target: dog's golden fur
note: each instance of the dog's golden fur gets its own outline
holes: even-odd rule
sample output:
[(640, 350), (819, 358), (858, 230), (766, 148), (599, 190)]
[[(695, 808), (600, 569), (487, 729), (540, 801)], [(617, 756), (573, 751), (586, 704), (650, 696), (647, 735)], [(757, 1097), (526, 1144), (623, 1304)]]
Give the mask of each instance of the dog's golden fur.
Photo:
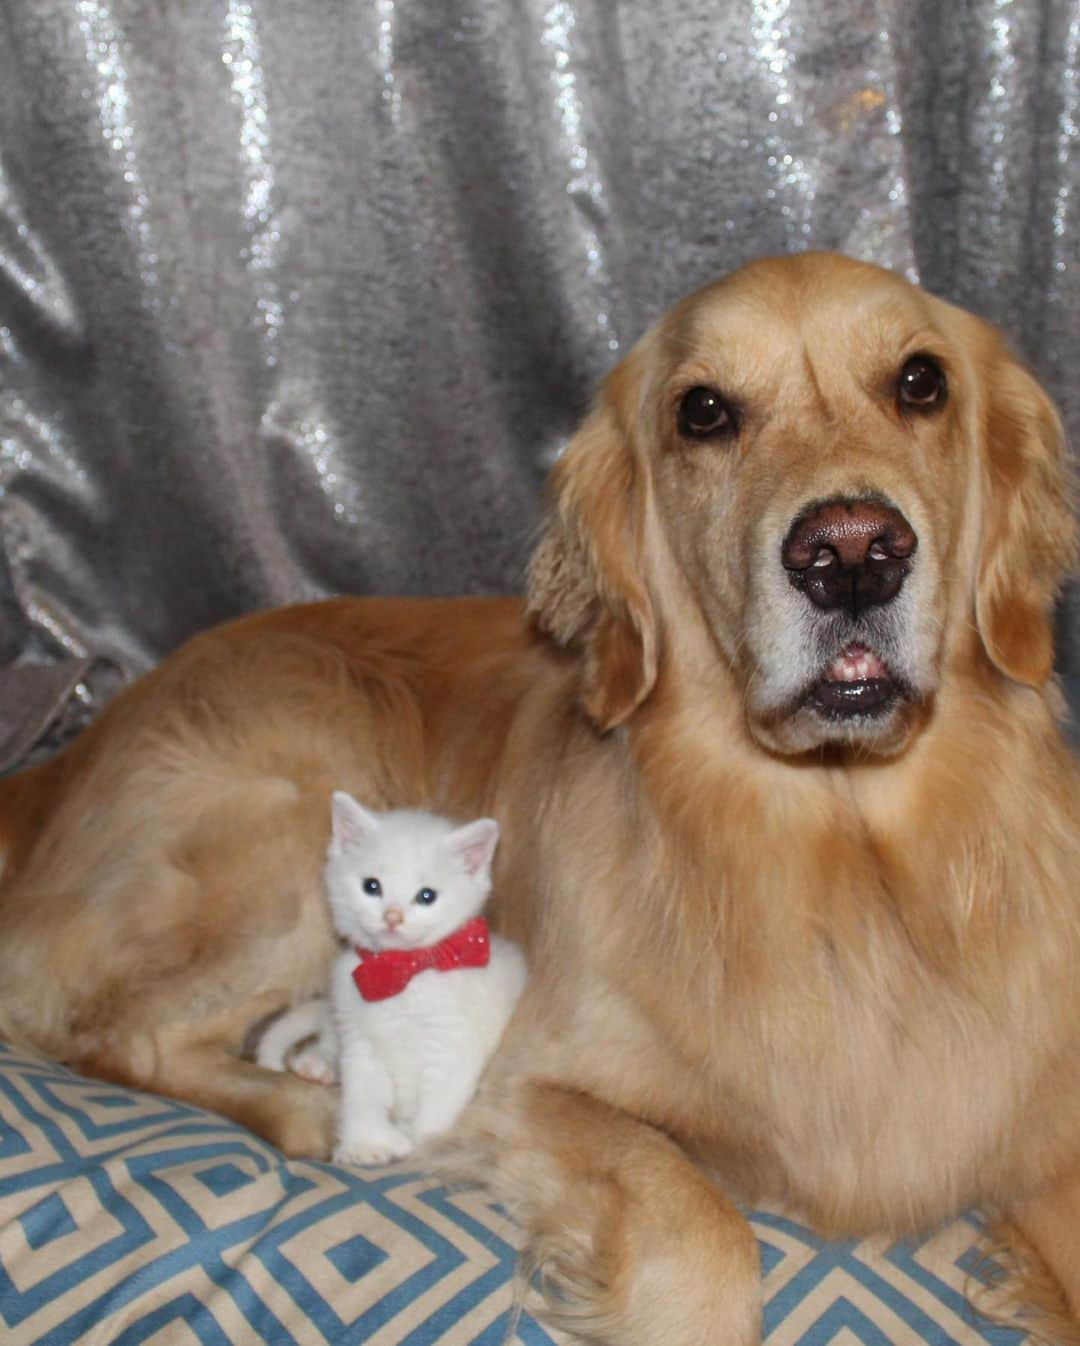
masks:
[[(529, 947), (532, 981), (461, 1140), (526, 1224), (564, 1320), (592, 1338), (640, 1346), (753, 1342), (759, 1329), (756, 1245), (731, 1200), (778, 1201), (828, 1233), (919, 1227), (975, 1202), (1016, 1221), (1058, 1280), (1070, 1310), (1054, 1326), (1060, 1341), (1080, 1338), (1080, 780), (1059, 732), (1049, 613), (1075, 543), (1060, 425), (1045, 396), (988, 326), (880, 270), (828, 255), (759, 262), (679, 304), (618, 367), (554, 476), (552, 509), (530, 573), (531, 624), (517, 601), (338, 601), (259, 615), (202, 635), (124, 694), (66, 754), (0, 786), (6, 869), (0, 901), (0, 1031), (91, 1072), (192, 1099), (237, 1117), (289, 1151), (324, 1154), (330, 1134), (330, 1093), (241, 1060), (242, 1041), (255, 1021), (321, 986), (332, 947), (317, 884), (333, 789), (348, 789), (373, 807), (410, 804), (502, 820), (496, 918)], [(883, 628), (905, 692), (877, 718), (835, 724), (792, 691), (814, 676), (819, 622), (782, 573), (780, 543), (800, 510), (831, 497), (885, 499), (904, 512), (920, 539), (912, 571)], [(740, 409), (737, 436), (697, 443), (678, 433), (678, 400), (696, 384), (722, 389)], [(897, 405), (898, 372), (915, 352), (939, 362), (949, 381), (948, 401), (930, 411)]]

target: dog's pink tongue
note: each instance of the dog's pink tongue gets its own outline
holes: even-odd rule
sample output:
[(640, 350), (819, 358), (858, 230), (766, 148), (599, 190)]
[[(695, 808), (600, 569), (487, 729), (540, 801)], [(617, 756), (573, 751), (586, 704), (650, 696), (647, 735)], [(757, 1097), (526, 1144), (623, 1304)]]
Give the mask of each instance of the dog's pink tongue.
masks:
[(825, 675), (828, 680), (842, 682), (854, 682), (882, 678), (887, 676), (887, 670), (883, 662), (874, 652), (859, 644), (853, 644), (845, 649), (829, 666)]

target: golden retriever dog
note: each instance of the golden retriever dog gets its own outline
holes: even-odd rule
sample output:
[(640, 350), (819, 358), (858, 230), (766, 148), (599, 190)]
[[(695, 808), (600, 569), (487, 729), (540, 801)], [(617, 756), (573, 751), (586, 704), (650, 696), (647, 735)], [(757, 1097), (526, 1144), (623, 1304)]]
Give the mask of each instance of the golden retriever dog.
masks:
[(734, 1202), (776, 1202), (828, 1234), (922, 1228), (974, 1203), (1008, 1220), (1038, 1251), (1061, 1291), (1056, 1340), (1080, 1340), (1080, 776), (1060, 733), (1061, 698), (1052, 679), (1051, 607), (1076, 543), (1060, 424), (1047, 398), (990, 327), (890, 273), (830, 254), (758, 261), (676, 305), (614, 371), (554, 475), (551, 510), (530, 570), (528, 600), (339, 600), (257, 615), (202, 635), (124, 693), (65, 754), (0, 786), (0, 823), (6, 860), (0, 903), (0, 1031), (89, 1073), (192, 1100), (238, 1119), (292, 1154), (325, 1155), (332, 1130), (333, 1091), (255, 1067), (243, 1054), (253, 1024), (322, 988), (333, 947), (319, 887), (333, 789), (347, 789), (374, 808), (407, 804), (502, 820), (495, 919), (528, 948), (532, 981), (462, 1129), (460, 1145), (524, 1223), (560, 1318), (589, 1339), (629, 1346), (744, 1346), (761, 1331), (756, 1241)]

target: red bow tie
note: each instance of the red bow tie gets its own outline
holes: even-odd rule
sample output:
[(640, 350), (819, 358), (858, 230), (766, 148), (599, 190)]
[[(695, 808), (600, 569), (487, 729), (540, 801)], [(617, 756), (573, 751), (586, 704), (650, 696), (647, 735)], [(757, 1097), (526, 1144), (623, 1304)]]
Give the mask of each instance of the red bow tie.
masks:
[(352, 975), (360, 995), (367, 1001), (379, 1001), (399, 994), (417, 973), (429, 969), (445, 972), (459, 968), (487, 966), (490, 958), (490, 946), (487, 922), (482, 916), (471, 920), (449, 936), (434, 945), (406, 950), (373, 951), (357, 947), (355, 951), (361, 960)]

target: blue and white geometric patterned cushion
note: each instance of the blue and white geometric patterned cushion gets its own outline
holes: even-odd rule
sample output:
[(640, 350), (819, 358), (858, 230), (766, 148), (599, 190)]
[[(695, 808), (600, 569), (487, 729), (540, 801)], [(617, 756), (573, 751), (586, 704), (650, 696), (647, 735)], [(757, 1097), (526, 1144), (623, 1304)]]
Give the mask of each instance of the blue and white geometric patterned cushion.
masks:
[[(482, 1192), (448, 1190), (425, 1175), (397, 1168), (363, 1176), (331, 1165), (288, 1160), (244, 1130), (195, 1108), (75, 1076), (59, 1067), (27, 1058), (0, 1044), (0, 1341), (11, 1346), (247, 1346), (261, 1342), (277, 1346), (430, 1346), (502, 1346), (510, 1322), (516, 1242), (514, 1227)], [(783, 1217), (760, 1212), (752, 1217), (761, 1245), (767, 1346), (1021, 1346), (1024, 1336), (978, 1318), (964, 1296), (977, 1260), (978, 1226), (962, 1219), (926, 1241), (827, 1243)], [(566, 1341), (524, 1314), (512, 1340), (531, 1346)]]

